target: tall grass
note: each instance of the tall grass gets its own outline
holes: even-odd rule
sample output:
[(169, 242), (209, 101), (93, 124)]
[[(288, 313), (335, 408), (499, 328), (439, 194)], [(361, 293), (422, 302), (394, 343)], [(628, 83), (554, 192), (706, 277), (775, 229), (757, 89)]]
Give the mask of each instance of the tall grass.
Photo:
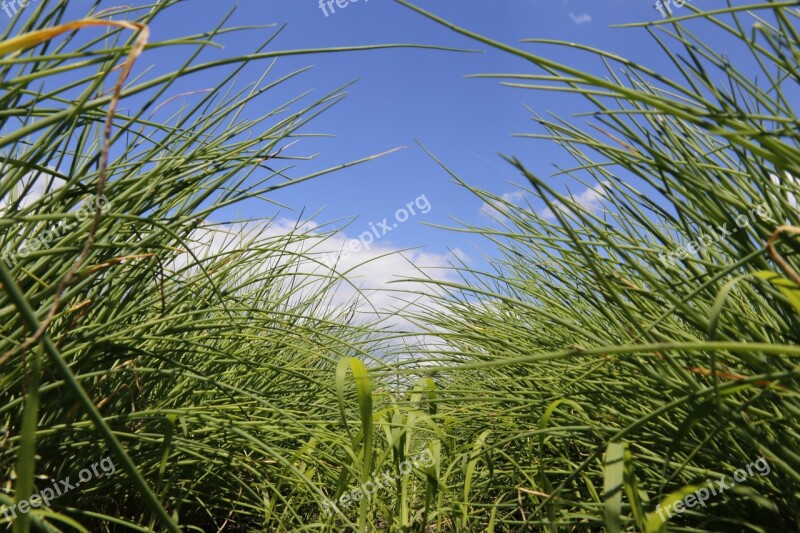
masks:
[[(571, 43), (532, 40), (524, 50), (482, 37), (399, 0), (426, 17), (481, 43), (528, 60), (532, 72), (489, 75), (516, 89), (560, 91), (586, 99), (586, 123), (533, 115), (542, 132), (531, 136), (564, 146), (577, 164), (558, 173), (588, 192), (578, 202), (510, 156), (507, 160), (527, 182), (526, 203), (517, 205), (454, 178), (501, 213), (495, 226), (456, 228), (490, 238), (501, 254), (484, 273), (461, 265), (462, 283), (421, 280), (434, 303), (402, 318), (423, 327), (420, 346), (403, 345), (383, 324), (358, 321), (356, 306), (329, 304), (341, 277), (320, 267), (314, 245), (326, 237), (297, 227), (278, 232), (272, 219), (218, 223), (225, 208), (333, 170), (296, 177), (289, 146), (311, 119), (341, 98), (341, 88), (315, 101), (269, 99), (305, 69), (275, 79), (270, 66), (255, 83), (241, 87), (235, 81), (251, 64), (285, 55), (378, 48), (270, 51), (273, 33), (254, 54), (202, 63), (199, 55), (231, 27), (163, 42), (152, 40), (138, 53), (152, 19), (175, 2), (158, 3), (143, 14), (123, 8), (111, 16), (138, 24), (32, 34), (64, 23), (65, 1), (28, 7), (24, 42), (3, 36), (0, 61), (0, 205), (4, 258), (0, 265), (0, 473), (0, 504), (12, 505), (108, 456), (117, 469), (12, 520), (15, 530), (494, 531), (792, 531), (800, 529), (797, 394), (800, 312), (798, 269), (798, 118), (792, 106), (798, 92), (797, 2), (773, 2), (701, 13), (687, 4), (687, 18), (625, 31), (649, 33), (673, 66), (674, 78), (618, 56)], [(769, 461), (770, 474), (755, 476), (668, 521), (656, 510), (711, 480), (726, 476), (762, 457)], [(692, 34), (690, 18), (721, 32), (750, 52), (768, 83), (761, 86)], [(577, 47), (609, 67), (607, 76), (594, 76), (530, 51), (549, 46)], [(168, 73), (151, 77), (141, 64), (161, 47), (191, 46), (186, 62)], [(174, 88), (191, 73), (209, 71), (220, 77), (215, 88), (182, 94)], [(383, 473), (393, 481), (347, 507), (342, 502)], [(408, 469), (403, 466), (419, 451), (429, 452), (433, 465)], [(255, 119), (242, 118), (257, 103), (270, 109)], [(171, 117), (165, 112), (177, 96), (187, 103)], [(119, 64), (135, 65), (124, 85), (120, 81)], [(389, 365), (375, 354), (387, 354), (407, 357)], [(676, 254), (687, 242), (700, 242), (691, 252)], [(44, 234), (48, 243), (24, 254)]]
[[(459, 28), (419, 8), (415, 10), (461, 34), (530, 62), (530, 72), (485, 75), (516, 89), (555, 91), (585, 99), (580, 121), (532, 115), (542, 132), (524, 135), (557, 143), (573, 157), (576, 165), (558, 171), (581, 196), (560, 195), (552, 179), (535, 175), (514, 157), (506, 158), (528, 185), (522, 206), (470, 187), (479, 199), (494, 206), (500, 214), (494, 227), (461, 227), (492, 240), (502, 252), (490, 271), (477, 274), (464, 267), (464, 283), (437, 283), (451, 294), (438, 304), (448, 309), (421, 314), (446, 345), (428, 351), (444, 384), (437, 401), (437, 419), (447, 423), (455, 447), (442, 454), (441, 470), (462, 472), (439, 481), (438, 527), (457, 530), (664, 530), (667, 515), (655, 511), (712, 479), (728, 476), (763, 456), (772, 468), (768, 476), (754, 475), (706, 503), (673, 515), (669, 528), (676, 531), (796, 531), (800, 526), (797, 505), (800, 470), (798, 449), (800, 301), (797, 194), (800, 190), (800, 125), (795, 108), (800, 78), (796, 2), (773, 2), (703, 13), (697, 9), (680, 20), (625, 30), (649, 34), (677, 76), (669, 76), (610, 53), (570, 43), (531, 39), (525, 48), (509, 46)], [(702, 20), (704, 32), (718, 31), (749, 54), (764, 80), (758, 84), (692, 32), (689, 19)], [(582, 50), (607, 66), (606, 76), (597, 76), (557, 63), (539, 52), (550, 45)], [(694, 241), (689, 252), (671, 255)], [(724, 225), (732, 234), (718, 237)]]
[[(368, 325), (354, 326), (352, 306), (329, 306), (326, 294), (338, 280), (332, 273), (317, 269), (306, 230), (275, 231), (271, 219), (215, 224), (223, 209), (335, 170), (297, 176), (288, 147), (310, 120), (343, 97), (342, 87), (312, 101), (302, 95), (287, 101), (275, 100), (275, 89), (291, 83), (307, 69), (276, 77), (269, 61), (282, 56), (379, 48), (271, 51), (277, 29), (250, 55), (200, 62), (200, 55), (222, 34), (249, 28), (223, 28), (168, 41), (149, 40), (127, 82), (121, 85), (117, 64), (133, 65), (131, 42), (142, 43), (148, 23), (176, 2), (161, 2), (141, 12), (123, 8), (110, 15), (118, 20), (132, 16), (137, 26), (111, 27), (99, 35), (92, 18), (50, 33), (62, 23), (67, 1), (28, 7), (22, 37), (7, 40), (0, 63), (2, 241), (0, 366), (1, 500), (5, 510), (58, 480), (75, 479), (80, 470), (108, 455), (117, 473), (95, 479), (14, 520), (14, 530), (72, 528), (79, 530), (240, 530), (321, 527), (320, 503), (349, 478), (343, 472), (367, 477), (371, 448), (345, 429), (364, 426), (355, 406), (371, 397), (369, 389), (357, 393), (336, 371), (338, 361), (369, 360), (378, 336)], [(164, 47), (190, 47), (185, 63), (164, 74), (150, 75), (141, 65)], [(174, 90), (189, 74), (208, 71), (216, 77), (216, 87), (187, 93)], [(236, 79), (257, 63), (264, 63), (261, 78), (243, 86)], [(243, 118), (257, 104), (261, 110), (255, 119)], [(171, 117), (166, 105), (184, 102)]]

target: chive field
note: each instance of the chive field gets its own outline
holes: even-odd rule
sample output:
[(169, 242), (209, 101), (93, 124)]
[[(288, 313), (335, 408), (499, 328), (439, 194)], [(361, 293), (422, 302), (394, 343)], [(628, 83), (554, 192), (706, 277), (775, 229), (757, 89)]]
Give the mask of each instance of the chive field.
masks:
[[(123, 6), (79, 20), (65, 19), (66, 0), (29, 4), (22, 23), (0, 37), (0, 529), (14, 531), (370, 531), (800, 532), (800, 289), (800, 158), (798, 2), (774, 0), (705, 11), (699, 2), (688, 3), (673, 15), (623, 29), (661, 49), (671, 71), (665, 73), (584, 44), (537, 39), (512, 44), (484, 37), (403, 0), (407, 12), (468, 39), (474, 49), (495, 49), (518, 59), (520, 71), (475, 74), (519, 91), (556, 94), (575, 103), (576, 117), (558, 117), (532, 106), (530, 143), (555, 143), (573, 162), (543, 177), (509, 153), (502, 162), (525, 186), (519, 203), (472, 185), (424, 142), (425, 123), (415, 149), (428, 153), (431, 167), (494, 209), (495, 224), (454, 223), (435, 231), (469, 233), (494, 250), (484, 269), (456, 263), (457, 279), (410, 278), (430, 298), (420, 305), (399, 306), (390, 318), (365, 319), (358, 303), (335, 298), (348, 276), (316, 251), (334, 227), (277, 231), (270, 217), (239, 224), (218, 223), (215, 215), (241, 203), (385, 156), (378, 154), (306, 174), (284, 149), (314, 128), (314, 119), (343, 98), (345, 86), (279, 100), (286, 84), (302, 83), (306, 68), (281, 77), (267, 75), (275, 57), (365, 53), (415, 46), (419, 53), (462, 53), (423, 43), (281, 50), (270, 33), (246, 56), (197, 60), (220, 36), (245, 30), (222, 22), (207, 33), (162, 41), (148, 29), (175, 1), (160, 2), (143, 11)], [(759, 70), (757, 79), (705, 42), (697, 23), (737, 44)], [(197, 72), (212, 81), (173, 116), (157, 107), (184, 91), (182, 82)], [(569, 47), (589, 57), (602, 75), (551, 60), (553, 47)], [(268, 72), (244, 89), (232, 83), (245, 68), (258, 62)], [(184, 63), (166, 64), (152, 56), (171, 48), (190, 50)], [(592, 195), (583, 201), (559, 192), (555, 176)], [(154, 73), (136, 68), (145, 58), (160, 65)], [(413, 302), (420, 294), (403, 288), (397, 296)]]

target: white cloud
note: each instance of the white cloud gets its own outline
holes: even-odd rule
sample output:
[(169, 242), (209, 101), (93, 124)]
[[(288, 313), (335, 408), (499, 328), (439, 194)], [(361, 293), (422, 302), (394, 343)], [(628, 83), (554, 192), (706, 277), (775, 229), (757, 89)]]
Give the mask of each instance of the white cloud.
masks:
[[(238, 275), (230, 283), (257, 278), (255, 274), (264, 273), (281, 266), (291, 266), (280, 278), (295, 301), (309, 294), (317, 294), (320, 287), (329, 286), (323, 307), (342, 310), (355, 307), (357, 320), (368, 323), (384, 318), (383, 327), (409, 332), (420, 331), (417, 326), (393, 313), (400, 308), (410, 311), (437, 306), (436, 285), (398, 280), (410, 278), (459, 281), (452, 263), (469, 262), (469, 257), (458, 248), (449, 253), (432, 253), (420, 249), (404, 250), (386, 240), (369, 243), (357, 252), (341, 253), (358, 235), (327, 231), (314, 222), (277, 218), (268, 222), (217, 224), (208, 222), (192, 233), (185, 244), (191, 253), (178, 253), (165, 267), (173, 276), (185, 278), (197, 274), (199, 269), (193, 255), (201, 261), (233, 251), (245, 253), (235, 258)], [(25, 176), (31, 186), (20, 202), (20, 207), (27, 207), (62, 184), (51, 184), (52, 176)], [(23, 192), (20, 187), (0, 199), (0, 214), (8, 217), (7, 211)], [(398, 347), (407, 344), (406, 340), (400, 339), (388, 343)], [(341, 275), (341, 279), (331, 281), (333, 269)], [(519, 198), (514, 192), (503, 197), (513, 201)], [(324, 264), (327, 257), (332, 258), (332, 265)], [(258, 248), (271, 250), (259, 254)]]
[[(507, 206), (500, 202), (484, 202), (479, 210), (482, 214), (494, 220), (500, 221), (505, 219)], [(525, 192), (521, 190), (502, 194), (500, 197), (504, 202), (516, 204), (525, 198)]]
[(582, 13), (578, 15), (570, 11), (569, 16), (570, 18), (575, 25), (581, 25), (586, 23), (590, 23), (592, 21), (592, 17), (587, 13)]
[[(60, 180), (56, 180), (52, 175), (32, 171), (26, 173), (16, 185), (13, 189), (0, 199), (0, 214), (5, 217), (10, 216), (9, 209), (19, 201), (17, 208), (21, 210), (26, 208), (38, 201), (45, 193), (55, 191), (64, 184)], [(5, 173), (6, 169), (0, 165), (0, 174)]]
[[(394, 311), (404, 308), (410, 310), (436, 305), (435, 286), (420, 282), (399, 280), (409, 278), (430, 278), (454, 281), (458, 279), (452, 265), (456, 259), (465, 261), (469, 258), (459, 249), (444, 254), (428, 252), (419, 249), (403, 250), (387, 242), (374, 242), (358, 250), (339, 255), (354, 238), (345, 232), (325, 233), (314, 222), (299, 222), (283, 218), (274, 220), (267, 224), (242, 224), (211, 226), (195, 231), (191, 237), (193, 253), (202, 258), (234, 250), (253, 250), (256, 246), (289, 252), (282, 254), (276, 250), (265, 263), (242, 260), (237, 261), (242, 272), (238, 279), (249, 277), (253, 274), (289, 264), (291, 275), (285, 271), (283, 278), (294, 287), (303, 286), (304, 290), (292, 293), (298, 300), (305, 294), (316, 294), (319, 288), (329, 285), (324, 304), (330, 308), (346, 308), (354, 305), (358, 321), (369, 322), (384, 319), (383, 327), (412, 331), (419, 329), (409, 322), (394, 316)], [(169, 266), (170, 270), (179, 271), (193, 262), (189, 254), (181, 254)], [(331, 280), (334, 271), (340, 275), (340, 279)], [(184, 274), (196, 272), (196, 268), (190, 267)], [(324, 263), (327, 257), (333, 258), (330, 265)]]
[(774, 174), (770, 174), (770, 179), (775, 185), (782, 186), (790, 190), (787, 191), (787, 200), (790, 206), (797, 209), (798, 205), (796, 196), (790, 189), (798, 189), (798, 180), (788, 172), (785, 172), (785, 179), (783, 184), (780, 178)]
[[(356, 252), (341, 253), (357, 236), (342, 232), (330, 233), (311, 221), (298, 221), (278, 217), (270, 222), (219, 224), (209, 222), (192, 233), (186, 244), (192, 253), (180, 253), (165, 266), (179, 277), (194, 275), (199, 270), (192, 254), (201, 260), (236, 250), (254, 251), (258, 256), (237, 258), (237, 267), (241, 272), (236, 281), (291, 263), (291, 272), (297, 275), (281, 277), (294, 286), (305, 285), (305, 290), (293, 292), (295, 299), (314, 292), (322, 285), (329, 284), (328, 305), (343, 308), (353, 303), (363, 321), (373, 321), (380, 317), (390, 317), (386, 325), (411, 330), (413, 326), (392, 316), (395, 309), (407, 307), (411, 301), (418, 305), (434, 305), (434, 287), (420, 282), (397, 282), (404, 278), (431, 278), (455, 281), (457, 278), (450, 262), (468, 261), (468, 257), (460, 249), (446, 254), (428, 252), (418, 249), (402, 251), (387, 240), (368, 243)], [(20, 202), (20, 208), (27, 207), (62, 184), (52, 184), (52, 176), (25, 176), (24, 181), (31, 185)], [(8, 217), (7, 211), (23, 190), (21, 186), (0, 199), (0, 213)], [(344, 276), (331, 285), (332, 268)], [(258, 254), (257, 248), (272, 249), (270, 253)], [(515, 200), (516, 194), (503, 196)], [(328, 257), (332, 265), (324, 264)], [(312, 256), (318, 263), (307, 258)]]
[[(589, 187), (581, 193), (572, 196), (569, 202), (587, 210), (596, 211), (603, 207), (603, 201), (606, 196), (605, 187), (610, 183), (606, 181), (594, 187)], [(551, 220), (556, 218), (554, 212), (549, 208), (547, 208), (540, 213), (543, 218)], [(565, 205), (560, 202), (556, 202), (555, 209), (562, 211), (569, 211), (569, 205)]]

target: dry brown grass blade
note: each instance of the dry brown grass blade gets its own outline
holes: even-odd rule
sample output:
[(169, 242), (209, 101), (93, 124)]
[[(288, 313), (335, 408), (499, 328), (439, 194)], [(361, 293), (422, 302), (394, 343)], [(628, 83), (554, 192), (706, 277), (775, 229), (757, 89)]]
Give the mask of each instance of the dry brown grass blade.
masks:
[(408, 146), (400, 146), (368, 157), (363, 160), (365, 161), (369, 161), (388, 155), (397, 151), (411, 148)]
[[(693, 373), (704, 376), (710, 376), (715, 375), (720, 378), (735, 381), (748, 379), (748, 376), (739, 374), (721, 371), (713, 372), (709, 369), (697, 367), (683, 367), (687, 370)], [(762, 380), (753, 383), (760, 387), (767, 387), (774, 386), (782, 388), (787, 388), (782, 385), (776, 385), (773, 381)]]
[(800, 284), (800, 275), (797, 274), (775, 248), (774, 244), (781, 233), (800, 234), (800, 228), (794, 226), (785, 225), (777, 227), (769, 239), (767, 245), (770, 255), (781, 268), (786, 275), (796, 283)]
[(641, 154), (629, 144), (621, 140), (615, 136), (607, 132), (596, 125), (590, 123), (589, 126), (595, 129), (604, 135), (610, 138), (625, 148), (633, 154), (641, 157)]
[(527, 523), (528, 521), (523, 508), (522, 494), (524, 493), (544, 498), (550, 498), (554, 500), (558, 499), (558, 497), (549, 495), (543, 492), (529, 489), (522, 487), (517, 487), (517, 496), (518, 506), (524, 523)]
[(78, 323), (81, 318), (87, 313), (89, 308), (94, 300), (88, 299), (73, 306), (68, 309), (68, 313), (75, 313), (69, 326), (65, 330), (57, 342), (56, 346), (60, 349), (67, 337), (67, 335)]
[[(115, 86), (113, 95), (110, 101), (104, 128), (104, 140), (101, 156), (98, 181), (96, 194), (99, 199), (104, 196), (113, 120), (123, 87), (137, 58), (141, 55), (149, 39), (149, 29), (146, 25), (125, 21), (106, 21), (94, 19), (82, 19), (43, 30), (39, 30), (16, 37), (0, 44), (0, 55), (21, 51), (49, 40), (68, 31), (94, 26), (122, 27), (139, 33), (127, 57)], [(0, 356), (0, 365), (17, 352), (23, 353), (38, 342), (44, 334), (56, 315), (64, 292), (71, 280), (87, 259), (93, 246), (102, 211), (102, 206), (97, 205), (86, 242), (80, 255), (67, 273), (58, 284), (53, 303), (47, 316), (42, 322), (38, 330), (17, 348), (13, 348)]]
[(119, 264), (127, 260), (134, 259), (148, 258), (158, 256), (154, 253), (146, 253), (142, 254), (136, 254), (114, 258), (107, 261), (90, 267), (79, 274), (83, 277), (114, 265)]

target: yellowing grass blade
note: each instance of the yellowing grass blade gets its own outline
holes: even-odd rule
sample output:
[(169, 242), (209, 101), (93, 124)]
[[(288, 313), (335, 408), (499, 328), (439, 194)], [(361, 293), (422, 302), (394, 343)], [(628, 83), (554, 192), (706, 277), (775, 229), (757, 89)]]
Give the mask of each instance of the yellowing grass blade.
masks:
[(786, 297), (796, 310), (800, 313), (800, 285), (799, 285), (791, 280), (783, 277), (776, 273), (768, 270), (758, 271), (753, 273), (754, 276), (768, 281), (772, 284)]
[(0, 55), (4, 55), (26, 49), (37, 45), (52, 39), (66, 32), (86, 27), (95, 26), (112, 26), (121, 27), (142, 32), (137, 42), (143, 40), (142, 49), (147, 41), (149, 34), (147, 27), (141, 24), (125, 21), (107, 21), (95, 19), (80, 19), (82, 20), (73, 21), (50, 28), (35, 31), (20, 35), (0, 43)]
[(647, 522), (645, 528), (645, 533), (665, 533), (667, 530), (667, 524), (672, 514), (671, 512), (665, 512), (665, 510), (669, 510), (686, 496), (697, 491), (699, 487), (693, 485), (684, 487), (667, 495), (657, 506), (657, 511), (648, 515)]

